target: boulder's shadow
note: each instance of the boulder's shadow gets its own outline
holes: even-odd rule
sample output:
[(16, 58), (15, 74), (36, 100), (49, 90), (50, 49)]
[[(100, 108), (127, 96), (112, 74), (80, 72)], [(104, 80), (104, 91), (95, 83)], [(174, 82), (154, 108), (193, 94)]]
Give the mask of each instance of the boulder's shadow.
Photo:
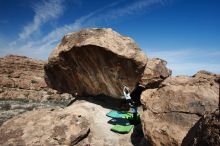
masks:
[(129, 106), (130, 105), (126, 104), (126, 100), (124, 99), (118, 99), (103, 95), (97, 95), (99, 96), (90, 97), (92, 96), (88, 97), (77, 97), (68, 104), (67, 106), (69, 106), (75, 102), (76, 101), (84, 100), (89, 102), (92, 103), (102, 106), (102, 107), (114, 110), (124, 111), (128, 111), (129, 110)]

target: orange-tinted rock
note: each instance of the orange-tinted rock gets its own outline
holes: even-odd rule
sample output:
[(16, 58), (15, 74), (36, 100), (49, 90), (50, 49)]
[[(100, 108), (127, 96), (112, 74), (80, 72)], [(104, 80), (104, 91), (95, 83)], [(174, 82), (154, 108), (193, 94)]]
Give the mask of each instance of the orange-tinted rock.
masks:
[(66, 92), (73, 94), (77, 93), (79, 96), (94, 95), (104, 94), (105, 95), (114, 97), (119, 98), (122, 94), (123, 85), (127, 85), (131, 90), (135, 88), (135, 86), (140, 79), (144, 70), (146, 64), (147, 58), (134, 41), (128, 37), (125, 37), (110, 29), (87, 29), (65, 35), (60, 44), (54, 49), (49, 58), (49, 62), (45, 66), (46, 76), (47, 74), (46, 80), (49, 86), (59, 91)]

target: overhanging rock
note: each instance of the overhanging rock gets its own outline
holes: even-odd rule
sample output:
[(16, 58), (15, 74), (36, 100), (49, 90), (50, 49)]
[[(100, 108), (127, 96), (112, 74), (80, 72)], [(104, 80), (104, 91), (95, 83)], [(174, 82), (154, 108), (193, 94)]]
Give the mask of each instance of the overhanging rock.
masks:
[(64, 36), (60, 44), (54, 49), (49, 58), (48, 62), (45, 66), (45, 71), (46, 75), (45, 78), (48, 85), (53, 88), (57, 90), (62, 92), (66, 92), (80, 96), (97, 95), (102, 94), (113, 97), (120, 98), (122, 94), (123, 85), (128, 86), (131, 90), (135, 88), (136, 85), (142, 76), (147, 61), (147, 57), (145, 55), (137, 45), (131, 38), (122, 36), (116, 32), (111, 29), (85, 29), (78, 32), (71, 33)]

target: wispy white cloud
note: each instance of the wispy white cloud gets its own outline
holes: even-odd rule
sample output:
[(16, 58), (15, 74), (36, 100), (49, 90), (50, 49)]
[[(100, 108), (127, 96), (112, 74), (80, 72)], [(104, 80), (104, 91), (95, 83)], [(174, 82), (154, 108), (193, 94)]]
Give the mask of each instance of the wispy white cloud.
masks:
[(134, 3), (124, 6), (126, 7), (116, 9), (111, 11), (110, 10), (109, 17), (109, 18), (113, 18), (117, 17), (116, 18), (121, 16), (134, 14), (135, 13), (139, 11), (148, 8), (146, 7), (151, 7), (152, 5), (160, 3), (160, 4), (164, 1), (162, 0), (142, 0), (140, 1), (135, 1)]
[[(100, 13), (99, 13), (94, 17), (93, 17), (87, 21), (87, 23), (92, 24), (97, 24), (101, 22), (103, 23), (103, 21), (108, 22), (109, 22), (113, 20), (117, 20), (124, 16), (128, 16), (142, 12), (143, 10), (147, 10), (149, 8), (154, 7), (152, 6), (160, 4), (163, 5), (165, 0), (137, 0), (130, 3), (126, 3), (124, 6), (120, 7), (115, 7), (108, 10), (104, 12)], [(113, 4), (116, 5), (118, 4)]]
[(19, 34), (19, 39), (21, 39), (22, 40), (27, 38), (31, 36), (30, 35), (39, 30), (42, 25), (43, 24), (49, 21), (57, 18), (60, 17), (63, 12), (64, 9), (63, 0), (50, 0), (48, 1), (43, 1), (40, 3), (33, 5), (33, 10), (35, 14), (35, 15), (32, 22), (31, 22), (25, 26), (24, 27), (22, 32), (20, 33)]

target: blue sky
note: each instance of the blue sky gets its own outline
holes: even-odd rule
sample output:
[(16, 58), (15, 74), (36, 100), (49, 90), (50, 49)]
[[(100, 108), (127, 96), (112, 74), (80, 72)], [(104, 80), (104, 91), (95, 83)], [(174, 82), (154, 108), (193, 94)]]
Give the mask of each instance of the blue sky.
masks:
[(48, 56), (52, 50), (60, 41), (64, 34), (84, 28), (97, 27), (110, 27), (123, 35), (132, 37), (149, 57), (158, 57), (164, 59), (168, 62), (168, 67), (173, 71), (173, 75), (192, 75), (199, 70), (206, 70), (220, 74), (220, 0), (114, 0), (52, 0), (0, 0), (0, 56), (4, 56), (7, 54), (15, 54), (24, 55), (38, 59), (47, 60)]

